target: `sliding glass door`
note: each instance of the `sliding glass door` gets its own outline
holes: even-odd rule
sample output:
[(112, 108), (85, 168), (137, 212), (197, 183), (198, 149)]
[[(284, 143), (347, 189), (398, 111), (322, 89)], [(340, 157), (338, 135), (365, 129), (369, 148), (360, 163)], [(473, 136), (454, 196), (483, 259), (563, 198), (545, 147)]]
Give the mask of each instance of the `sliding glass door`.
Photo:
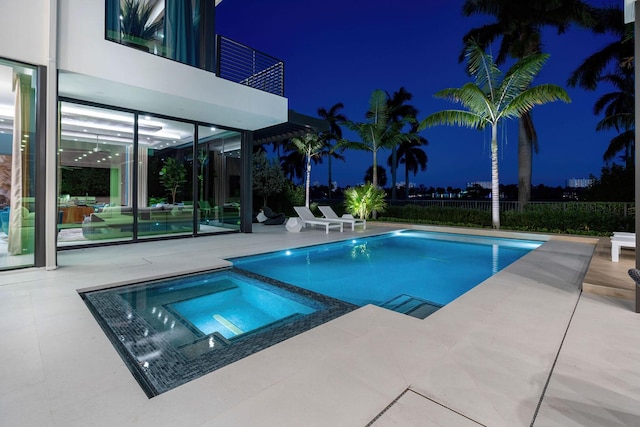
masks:
[(148, 239), (179, 235), (188, 235), (236, 231), (240, 229), (240, 133), (209, 126), (198, 126), (198, 144), (194, 147), (197, 124), (143, 113), (126, 112), (102, 106), (87, 105), (64, 100), (60, 105), (60, 132), (58, 182), (58, 247)]
[(231, 230), (239, 230), (240, 226), (240, 146), (241, 136), (239, 132), (220, 129), (213, 127), (199, 126), (198, 131), (197, 159), (198, 195), (198, 219), (201, 233), (212, 233)]
[(36, 68), (0, 59), (0, 269), (34, 265), (36, 214), (36, 159), (37, 147), (36, 128), (37, 72)]
[(58, 246), (82, 244), (97, 242), (131, 240), (133, 236), (133, 158), (134, 114), (101, 108), (62, 102), (60, 106), (60, 130), (58, 181)]
[[(194, 226), (193, 167), (193, 154), (194, 124), (152, 117), (147, 115), (139, 118), (138, 161), (139, 166), (138, 181), (138, 237), (142, 238), (181, 234), (192, 235)], [(156, 130), (145, 132), (145, 127)]]

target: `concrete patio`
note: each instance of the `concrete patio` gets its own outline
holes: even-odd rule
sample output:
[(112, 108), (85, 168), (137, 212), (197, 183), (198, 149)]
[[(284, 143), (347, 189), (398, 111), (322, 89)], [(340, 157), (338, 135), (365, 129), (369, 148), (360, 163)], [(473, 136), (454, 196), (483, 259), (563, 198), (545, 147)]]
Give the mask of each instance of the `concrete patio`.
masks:
[[(228, 266), (226, 258), (376, 234), (394, 229), (388, 225), (368, 224), (367, 230), (323, 233), (320, 229), (287, 234), (280, 228), (257, 227), (254, 233), (144, 243), (59, 252), (58, 270), (29, 269), (0, 273), (0, 330), (3, 342), (0, 357), (0, 425), (15, 426), (367, 426), (621, 426), (640, 425), (640, 318), (633, 310), (632, 301), (580, 292), (593, 255), (602, 257), (594, 239), (554, 238), (426, 319), (420, 320), (369, 305), (151, 399), (148, 399), (78, 295), (79, 290)], [(624, 273), (634, 262), (624, 255), (616, 269)]]

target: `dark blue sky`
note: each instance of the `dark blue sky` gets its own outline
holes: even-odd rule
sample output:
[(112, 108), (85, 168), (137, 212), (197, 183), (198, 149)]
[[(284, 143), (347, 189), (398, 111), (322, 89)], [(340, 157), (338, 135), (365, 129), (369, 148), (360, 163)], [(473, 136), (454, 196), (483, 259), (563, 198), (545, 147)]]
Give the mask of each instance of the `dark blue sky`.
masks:
[[(492, 21), (492, 17), (478, 16), (468, 18), (461, 15), (463, 0), (398, 0), (391, 2), (372, 0), (327, 0), (320, 2), (293, 0), (224, 0), (217, 8), (217, 32), (285, 61), (285, 95), (289, 100), (289, 107), (301, 113), (315, 116), (319, 107), (329, 108), (338, 101), (345, 104), (343, 112), (350, 120), (363, 121), (371, 92), (378, 88), (392, 93), (403, 86), (414, 95), (412, 102), (420, 111), (419, 120), (438, 110), (457, 107), (432, 97), (435, 92), (448, 87), (459, 87), (470, 81), (458, 59), (462, 46), (461, 37), (470, 29)], [(595, 132), (596, 123), (602, 118), (593, 114), (593, 104), (598, 97), (612, 89), (604, 87), (592, 92), (566, 87), (566, 81), (570, 73), (588, 56), (611, 41), (611, 36), (596, 36), (575, 27), (561, 36), (550, 30), (543, 34), (544, 50), (552, 56), (534, 84), (551, 83), (567, 88), (572, 104), (555, 103), (537, 107), (532, 111), (540, 142), (540, 151), (533, 159), (533, 185), (563, 186), (568, 178), (587, 178), (591, 174), (598, 176), (603, 165), (602, 156), (613, 134)], [(489, 133), (452, 127), (436, 127), (421, 132), (430, 143), (425, 149), (429, 158), (427, 170), (410, 177), (410, 181), (428, 186), (464, 188), (468, 181), (490, 181)], [(517, 184), (517, 121), (508, 121), (500, 136), (500, 183)], [(333, 162), (333, 178), (341, 187), (362, 182), (365, 171), (371, 164), (371, 152), (346, 151), (346, 162)], [(327, 182), (327, 162), (312, 168), (312, 181)], [(594, 5), (616, 4), (622, 7), (623, 1), (591, 0)], [(379, 154), (379, 164), (386, 164), (389, 151)], [(404, 181), (404, 170), (401, 165), (397, 180)], [(350, 139), (358, 136), (346, 133)]]

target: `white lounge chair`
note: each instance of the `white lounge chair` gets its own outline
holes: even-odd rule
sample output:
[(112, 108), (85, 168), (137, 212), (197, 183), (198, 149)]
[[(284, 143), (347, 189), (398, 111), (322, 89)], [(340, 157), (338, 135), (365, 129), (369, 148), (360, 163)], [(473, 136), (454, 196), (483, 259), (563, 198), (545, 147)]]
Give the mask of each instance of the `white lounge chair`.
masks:
[(356, 219), (352, 216), (348, 214), (343, 215), (342, 217), (338, 217), (338, 216), (330, 206), (317, 206), (322, 213), (325, 218), (331, 220), (343, 222), (351, 225), (352, 231), (355, 230), (355, 225), (362, 225), (364, 231), (366, 228), (366, 220), (360, 219)]
[(614, 234), (611, 238), (611, 258), (612, 262), (619, 262), (619, 258), (620, 252), (622, 247), (635, 248), (636, 244), (636, 238), (635, 233), (621, 232), (614, 232)]
[(340, 232), (343, 232), (343, 222), (330, 220), (325, 218), (319, 218), (315, 217), (309, 208), (302, 206), (296, 206), (294, 208), (303, 223), (304, 228), (309, 225), (317, 225), (325, 227), (327, 235), (329, 230), (335, 228), (340, 230)]

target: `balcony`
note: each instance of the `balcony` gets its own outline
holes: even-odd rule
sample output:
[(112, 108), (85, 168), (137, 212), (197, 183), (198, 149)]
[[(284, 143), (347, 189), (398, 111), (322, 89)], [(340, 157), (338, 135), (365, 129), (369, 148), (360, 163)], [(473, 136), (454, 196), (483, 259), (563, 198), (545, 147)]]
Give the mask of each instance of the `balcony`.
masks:
[(148, 53), (159, 56), (215, 73), (218, 77), (273, 94), (284, 97), (284, 62), (278, 59), (228, 38), (215, 34), (215, 6), (213, 2), (199, 2), (200, 10), (193, 10), (190, 2), (166, 2), (162, 0), (106, 0), (106, 8), (105, 39)]

